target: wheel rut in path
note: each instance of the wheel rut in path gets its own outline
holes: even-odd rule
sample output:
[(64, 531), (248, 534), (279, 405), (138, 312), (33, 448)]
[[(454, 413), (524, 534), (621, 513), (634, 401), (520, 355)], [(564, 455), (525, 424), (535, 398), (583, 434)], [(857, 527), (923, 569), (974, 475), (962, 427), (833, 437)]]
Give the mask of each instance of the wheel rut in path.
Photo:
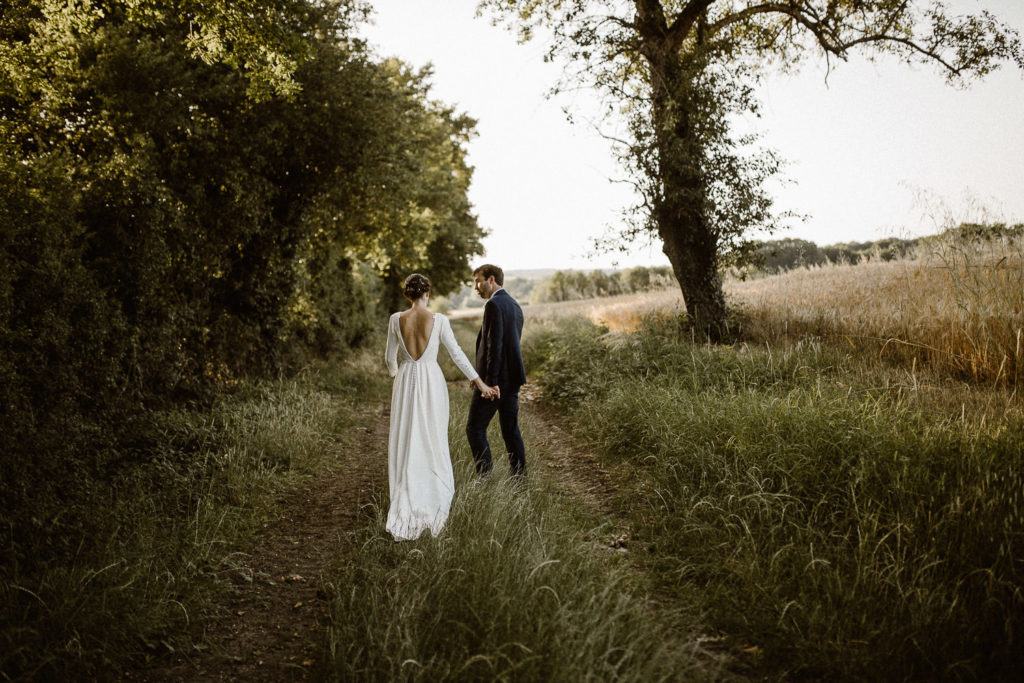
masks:
[(534, 433), (535, 446), (534, 461), (536, 465), (547, 470), (564, 490), (594, 514), (618, 526), (628, 524), (612, 501), (618, 490), (617, 480), (624, 473), (610, 471), (604, 467), (595, 455), (579, 444), (564, 420), (553, 407), (545, 404), (537, 399), (538, 390), (534, 384), (527, 384), (520, 390), (520, 399), (523, 412), (530, 417)]
[(233, 588), (215, 595), (207, 611), (205, 633), (191, 638), (175, 654), (164, 657), (152, 668), (126, 673), (125, 679), (149, 681), (260, 681), (305, 680), (315, 677), (322, 663), (317, 661), (329, 619), (327, 597), (321, 586), (322, 572), (350, 548), (352, 533), (367, 519), (363, 507), (373, 502), (373, 495), (386, 487), (389, 410), (383, 405), (370, 407), (355, 438), (341, 448), (337, 464), (279, 500), (280, 517), (256, 535), (250, 552), (231, 555)]

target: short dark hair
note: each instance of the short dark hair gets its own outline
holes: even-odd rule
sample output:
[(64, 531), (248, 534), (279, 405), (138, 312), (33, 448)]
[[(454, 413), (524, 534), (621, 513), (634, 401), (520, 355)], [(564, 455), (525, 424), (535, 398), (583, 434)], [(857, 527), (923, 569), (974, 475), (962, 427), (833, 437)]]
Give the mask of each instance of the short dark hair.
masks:
[(496, 284), (503, 287), (503, 280), (504, 276), (501, 268), (495, 265), (489, 264), (485, 264), (480, 266), (473, 271), (473, 276), (475, 277), (479, 275), (485, 280), (493, 276)]
[(430, 292), (431, 286), (429, 279), (424, 275), (417, 273), (413, 273), (406, 278), (403, 285), (404, 296), (413, 301), (417, 300), (425, 294)]

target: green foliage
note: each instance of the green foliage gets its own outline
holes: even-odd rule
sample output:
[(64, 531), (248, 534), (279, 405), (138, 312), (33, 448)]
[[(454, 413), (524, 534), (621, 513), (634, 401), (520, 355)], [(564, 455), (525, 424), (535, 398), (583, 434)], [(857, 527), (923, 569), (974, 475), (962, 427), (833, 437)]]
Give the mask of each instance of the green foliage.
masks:
[[(382, 273), (384, 285), (382, 307), (393, 312), (406, 305), (399, 285), (409, 273), (419, 271), (430, 276), (433, 294), (443, 295), (458, 290), (470, 274), (469, 257), (483, 252), (480, 239), (485, 233), (478, 226), (466, 196), (473, 171), (467, 164), (464, 145), (474, 133), (475, 121), (427, 99), (431, 72), (428, 67), (415, 72), (393, 58), (382, 65), (391, 96), (383, 99), (389, 106), (375, 113), (388, 129), (367, 152), (388, 160), (383, 164), (375, 164), (360, 189), (364, 192), (356, 203), (357, 218), (373, 227), (361, 246), (366, 259)], [(372, 156), (366, 160), (372, 163), (378, 157)]]
[(600, 372), (606, 352), (605, 339), (609, 331), (581, 317), (560, 319), (557, 326), (548, 322), (531, 324), (522, 342), (523, 359), (531, 373), (539, 371), (545, 399), (560, 407), (565, 407), (580, 401), (590, 393), (600, 394), (605, 385), (605, 381), (614, 379), (615, 375), (605, 375)]
[[(538, 468), (528, 484), (518, 486), (499, 474), (484, 485), (473, 485), (471, 458), (462, 432), (468, 400), (462, 396), (454, 398), (450, 441), (456, 466), (456, 495), (446, 529), (437, 537), (396, 544), (384, 528), (386, 505), (382, 500), (355, 541), (358, 549), (330, 573), (331, 625), (328, 640), (329, 659), (324, 679), (373, 681), (498, 680), (701, 680), (715, 678), (714, 666), (688, 635), (689, 625), (679, 613), (646, 601), (633, 573), (612, 549), (597, 546), (596, 538), (609, 535), (607, 529), (590, 529)], [(523, 421), (528, 441), (531, 424)]]
[(757, 660), (775, 675), (821, 679), (1005, 678), (1024, 664), (1014, 638), (1024, 620), (1020, 558), (1024, 550), (1024, 417), (992, 409), (986, 420), (961, 417), (950, 419), (892, 381), (891, 370), (816, 344), (786, 348), (709, 347), (680, 342), (672, 324), (651, 325), (633, 335), (604, 337), (577, 324), (528, 347), (544, 358), (541, 375), (545, 396), (568, 411), (579, 428), (610, 458), (633, 469), (637, 482), (622, 493), (622, 504), (633, 511), (634, 537), (649, 543), (649, 560), (667, 585), (684, 596), (699, 595), (713, 625), (764, 651)]

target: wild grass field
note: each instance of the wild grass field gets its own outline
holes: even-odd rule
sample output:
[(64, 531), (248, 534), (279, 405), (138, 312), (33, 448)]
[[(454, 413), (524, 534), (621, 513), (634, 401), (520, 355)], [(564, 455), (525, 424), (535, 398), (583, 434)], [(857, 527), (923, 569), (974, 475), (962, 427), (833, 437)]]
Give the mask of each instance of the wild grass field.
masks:
[(891, 365), (820, 344), (701, 347), (680, 339), (675, 326), (649, 325), (629, 335), (613, 335), (583, 319), (572, 328), (565, 325), (535, 343), (534, 352), (547, 357), (541, 375), (545, 397), (565, 409), (580, 436), (629, 473), (618, 503), (633, 519), (632, 537), (665, 587), (685, 602), (697, 598), (712, 627), (740, 639), (757, 654), (764, 675), (824, 679), (985, 678), (1010, 676), (1022, 663), (1017, 639), (1024, 612), (1020, 559), (1024, 554), (1024, 430), (1020, 403), (1004, 390), (975, 390), (956, 385), (940, 389), (941, 377), (894, 370)]
[[(923, 243), (905, 259), (883, 260), (880, 256), (855, 265), (834, 263), (744, 280), (727, 276), (724, 290), (739, 315), (741, 339), (751, 342), (801, 341), (810, 338), (853, 347), (907, 364), (934, 366), (966, 381), (1016, 387), (1024, 374), (1024, 239), (1016, 232), (993, 232), (982, 237), (953, 231)], [(532, 320), (555, 320), (581, 315), (616, 332), (636, 330), (650, 313), (672, 314), (682, 312), (682, 299), (677, 289), (600, 299), (528, 306), (524, 311)]]
[(183, 634), (203, 627), (212, 597), (229, 590), (237, 552), (246, 550), (256, 532), (279, 514), (273, 500), (341, 459), (366, 402), (388, 388), (368, 368), (377, 362), (376, 356), (357, 354), (348, 361), (323, 365), (286, 380), (241, 383), (211, 406), (163, 413), (148, 442), (135, 445), (157, 453), (147, 464), (126, 468), (126, 474), (113, 473), (85, 504), (39, 511), (41, 527), (51, 523), (46, 514), (82, 517), (71, 556), (26, 552), (25, 558), (9, 555), (0, 574), (0, 678), (22, 680), (120, 680), (124, 670), (167, 655)]
[(715, 659), (702, 649), (696, 622), (687, 611), (652, 604), (644, 578), (631, 569), (629, 561), (602, 542), (602, 523), (585, 515), (578, 503), (566, 498), (539, 464), (533, 420), (527, 415), (522, 421), (525, 441), (533, 447), (529, 483), (519, 485), (503, 474), (477, 484), (464, 431), (469, 391), (454, 390), (450, 441), (456, 469), (456, 498), (446, 528), (438, 539), (427, 534), (415, 542), (395, 543), (384, 528), (388, 501), (384, 492), (358, 537), (359, 551), (332, 572), (329, 585), (332, 625), (329, 635), (326, 679), (345, 681), (521, 680), (526, 681), (619, 680), (623, 681), (714, 680), (720, 668)]
[[(651, 600), (648, 576), (636, 571), (627, 557), (609, 546), (614, 521), (597, 517), (578, 500), (568, 499), (546, 465), (565, 457), (540, 437), (542, 416), (526, 408), (519, 417), (529, 456), (529, 482), (520, 485), (509, 479), (496, 419), (488, 432), (496, 455), (494, 479), (477, 484), (464, 431), (470, 395), (462, 376), (445, 354), (441, 354), (442, 369), (452, 385), (449, 439), (456, 477), (456, 495), (448, 524), (439, 539), (426, 535), (412, 543), (394, 543), (385, 529), (388, 493), (382, 489), (357, 536), (358, 551), (330, 570), (326, 582), (332, 624), (326, 639), (323, 678), (338, 681), (535, 680), (715, 680), (723, 670), (722, 657), (707, 650), (700, 620), (692, 610)], [(470, 319), (452, 324), (461, 347), (471, 351), (480, 322)]]
[(1018, 390), (1022, 303), (1020, 243), (1010, 241), (982, 244), (950, 243), (906, 261), (816, 268), (730, 285), (729, 292), (742, 311), (744, 330), (733, 345), (710, 346), (688, 338), (670, 298), (647, 297), (633, 306), (592, 302), (586, 318), (535, 317), (527, 343), (545, 399), (562, 408), (580, 437), (627, 473), (617, 502), (633, 521), (632, 533), (663, 588), (685, 602), (696, 599), (710, 626), (743, 643), (759, 676), (824, 680), (1012, 680), (1024, 665), (1020, 636), (1024, 606), (1024, 414)]

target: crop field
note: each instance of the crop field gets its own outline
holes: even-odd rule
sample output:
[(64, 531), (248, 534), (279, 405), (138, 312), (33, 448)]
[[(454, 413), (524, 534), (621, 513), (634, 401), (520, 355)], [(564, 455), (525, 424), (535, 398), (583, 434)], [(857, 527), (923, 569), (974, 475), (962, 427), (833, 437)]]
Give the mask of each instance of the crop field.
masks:
[[(741, 322), (741, 337), (748, 341), (819, 339), (871, 351), (878, 355), (941, 369), (961, 379), (1018, 387), (1024, 372), (1024, 246), (1019, 238), (998, 237), (982, 242), (947, 240), (930, 244), (907, 258), (895, 260), (870, 259), (855, 265), (841, 264), (812, 267), (744, 280), (728, 277), (724, 289)], [(683, 299), (678, 290), (667, 290), (589, 300), (530, 305), (523, 309), (528, 319), (546, 321), (580, 315), (615, 332), (636, 330), (649, 316), (683, 313)]]

